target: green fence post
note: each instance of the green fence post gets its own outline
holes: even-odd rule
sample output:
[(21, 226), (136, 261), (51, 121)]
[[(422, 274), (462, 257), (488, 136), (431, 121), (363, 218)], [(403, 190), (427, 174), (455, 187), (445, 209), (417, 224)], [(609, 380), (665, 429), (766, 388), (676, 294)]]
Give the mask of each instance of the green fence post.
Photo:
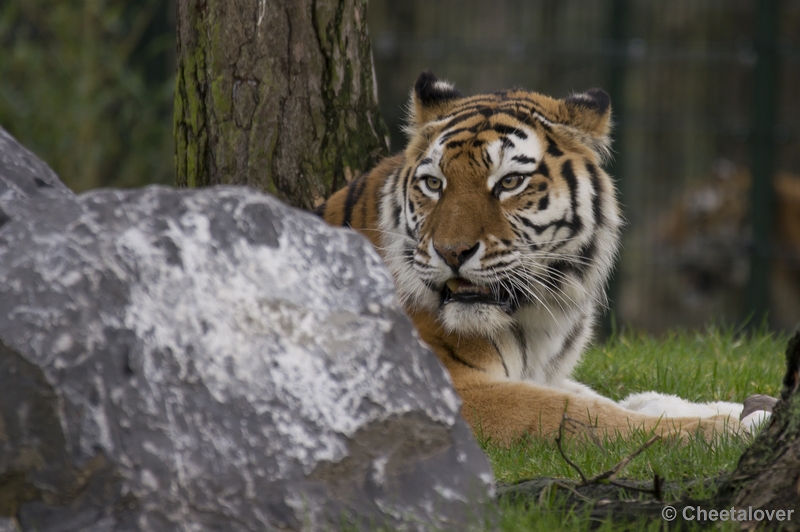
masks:
[(776, 42), (778, 27), (778, 0), (759, 0), (757, 10), (755, 45), (757, 60), (754, 70), (754, 102), (751, 133), (752, 143), (752, 169), (751, 214), (753, 243), (751, 258), (751, 271), (746, 293), (745, 312), (751, 319), (750, 326), (759, 326), (766, 317), (770, 307), (769, 283), (772, 254), (772, 229), (774, 202), (772, 181), (774, 172), (774, 134), (778, 93), (777, 76), (777, 51)]
[[(624, 131), (625, 89), (627, 58), (629, 9), (629, 0), (612, 0), (611, 5), (609, 25), (609, 34), (611, 42), (611, 48), (609, 58), (609, 76), (607, 88), (611, 99), (614, 124), (614, 156), (607, 169), (616, 182), (620, 201), (624, 206), (624, 189), (623, 162), (624, 152), (621, 141)], [(605, 336), (609, 337), (615, 331), (616, 325), (612, 322), (618, 318), (617, 305), (620, 288), (620, 272), (621, 266), (619, 260), (609, 282), (608, 292), (609, 309), (604, 315), (602, 321), (602, 329)]]

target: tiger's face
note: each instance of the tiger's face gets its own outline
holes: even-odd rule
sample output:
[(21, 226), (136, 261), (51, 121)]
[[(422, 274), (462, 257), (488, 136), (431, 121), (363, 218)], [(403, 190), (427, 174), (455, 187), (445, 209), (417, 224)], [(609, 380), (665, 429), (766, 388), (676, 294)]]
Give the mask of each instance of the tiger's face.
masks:
[(404, 165), (387, 186), (387, 203), (382, 210), (386, 260), (395, 275), (398, 292), (405, 304), (435, 312), (448, 330), (469, 334), (492, 334), (512, 326), (530, 308), (559, 313), (602, 297), (603, 285), (616, 252), (619, 217), (612, 184), (598, 164), (607, 151), (609, 107), (606, 93), (595, 91), (566, 100), (555, 100), (539, 94), (517, 91), (465, 98), (429, 73), (419, 78), (412, 100), (413, 111)]

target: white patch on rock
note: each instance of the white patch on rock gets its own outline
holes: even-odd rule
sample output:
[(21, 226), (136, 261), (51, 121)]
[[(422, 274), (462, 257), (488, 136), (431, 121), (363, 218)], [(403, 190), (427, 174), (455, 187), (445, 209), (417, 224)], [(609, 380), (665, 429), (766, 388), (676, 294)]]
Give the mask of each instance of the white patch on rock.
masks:
[(153, 491), (157, 491), (160, 486), (157, 478), (151, 471), (147, 469), (143, 469), (140, 474), (140, 480), (143, 486)]

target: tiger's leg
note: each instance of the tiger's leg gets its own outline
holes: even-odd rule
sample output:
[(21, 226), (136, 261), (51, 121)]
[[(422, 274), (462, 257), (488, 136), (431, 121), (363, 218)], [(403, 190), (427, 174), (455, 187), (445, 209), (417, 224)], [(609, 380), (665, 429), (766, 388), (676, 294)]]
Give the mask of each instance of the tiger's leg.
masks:
[(586, 396), (557, 389), (534, 385), (526, 382), (499, 380), (480, 372), (475, 372), (469, 376), (462, 373), (457, 381), (457, 389), (463, 400), (462, 413), (476, 432), (506, 446), (527, 433), (537, 437), (552, 437), (557, 434), (565, 414), (573, 423), (565, 427), (572, 432), (580, 432), (585, 429), (600, 434), (629, 436), (637, 431), (653, 432), (663, 436), (683, 436), (698, 433), (708, 440), (721, 433), (739, 431), (738, 419), (723, 415), (700, 419), (696, 417), (667, 418), (642, 414), (625, 409), (607, 398)]
[[(771, 415), (771, 408), (766, 407), (767, 402), (756, 403), (745, 413), (743, 404), (723, 401), (699, 403), (694, 403), (673, 395), (656, 392), (643, 392), (630, 395), (616, 404), (628, 410), (655, 417), (676, 418), (682, 417), (691, 418), (707, 418), (717, 416), (722, 416), (739, 420), (743, 429), (750, 433), (756, 432)], [(569, 379), (566, 379), (554, 387), (588, 397), (603, 398), (599, 394), (587, 386)], [(775, 402), (774, 397), (769, 399)]]
[(619, 402), (620, 406), (633, 411), (653, 416), (678, 417), (698, 417), (703, 418), (721, 415), (739, 419), (744, 429), (751, 433), (757, 430), (765, 420), (769, 419), (771, 413), (765, 408), (754, 408), (742, 417), (744, 404), (720, 401), (715, 402), (695, 403), (688, 401), (677, 396), (655, 392), (641, 392), (643, 393), (632, 394)]

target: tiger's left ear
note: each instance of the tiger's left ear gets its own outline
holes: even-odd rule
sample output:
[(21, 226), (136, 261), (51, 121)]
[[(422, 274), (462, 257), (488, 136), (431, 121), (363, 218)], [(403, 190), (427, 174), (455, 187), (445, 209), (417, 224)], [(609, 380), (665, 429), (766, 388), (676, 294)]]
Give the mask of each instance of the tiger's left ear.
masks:
[(581, 133), (582, 138), (603, 160), (610, 155), (611, 103), (609, 95), (601, 89), (591, 89), (583, 93), (573, 95), (563, 101), (567, 119), (562, 122)]
[(431, 71), (424, 71), (419, 76), (413, 89), (409, 106), (409, 126), (414, 129), (418, 128), (445, 115), (452, 102), (463, 97), (462, 93), (456, 89), (451, 83), (439, 80)]

